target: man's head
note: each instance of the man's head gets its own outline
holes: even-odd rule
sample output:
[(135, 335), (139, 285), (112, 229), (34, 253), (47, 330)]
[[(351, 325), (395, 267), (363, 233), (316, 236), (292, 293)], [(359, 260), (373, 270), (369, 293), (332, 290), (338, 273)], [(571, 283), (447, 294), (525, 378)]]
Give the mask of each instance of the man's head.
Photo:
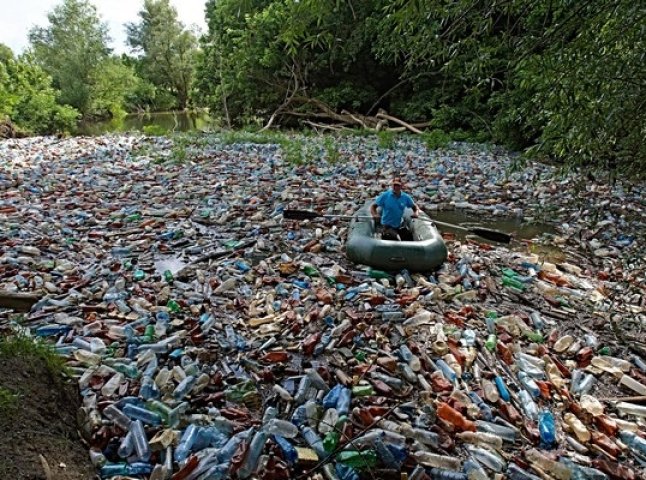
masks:
[(392, 190), (396, 193), (397, 193), (401, 192), (402, 186), (402, 182), (400, 178), (399, 177), (395, 177), (392, 182)]

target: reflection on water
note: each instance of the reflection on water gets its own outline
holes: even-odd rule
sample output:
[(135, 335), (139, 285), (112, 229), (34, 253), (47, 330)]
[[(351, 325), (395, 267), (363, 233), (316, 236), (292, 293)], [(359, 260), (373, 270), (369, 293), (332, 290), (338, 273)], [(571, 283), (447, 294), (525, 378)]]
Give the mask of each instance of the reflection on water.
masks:
[[(510, 234), (517, 239), (533, 239), (545, 233), (554, 234), (556, 232), (553, 226), (542, 223), (527, 223), (516, 217), (499, 217), (476, 215), (463, 210), (444, 210), (440, 211), (429, 212), (432, 219), (465, 227), (472, 227), (477, 226), (500, 231)], [(456, 230), (456, 234), (461, 233)]]
[(151, 126), (157, 127), (161, 130), (171, 132), (185, 132), (196, 131), (206, 129), (212, 124), (212, 119), (204, 112), (185, 112), (167, 112), (136, 114), (130, 114), (125, 117), (117, 119), (117, 118), (105, 121), (83, 123), (79, 126), (78, 134), (91, 136), (114, 132), (128, 132), (137, 131), (142, 132), (144, 127)]
[[(565, 260), (565, 252), (557, 245), (549, 241), (550, 236), (557, 233), (553, 226), (545, 223), (527, 223), (516, 217), (496, 217), (479, 215), (461, 210), (446, 210), (429, 212), (432, 219), (465, 227), (473, 227), (477, 226), (507, 233), (512, 235), (514, 240), (508, 247), (514, 250), (535, 254), (543, 260), (554, 262), (561, 262)], [(449, 232), (462, 241), (468, 237), (475, 239), (479, 242), (493, 244), (495, 243), (461, 230), (438, 225), (440, 232)], [(540, 237), (544, 237), (545, 241), (538, 242), (534, 241)]]

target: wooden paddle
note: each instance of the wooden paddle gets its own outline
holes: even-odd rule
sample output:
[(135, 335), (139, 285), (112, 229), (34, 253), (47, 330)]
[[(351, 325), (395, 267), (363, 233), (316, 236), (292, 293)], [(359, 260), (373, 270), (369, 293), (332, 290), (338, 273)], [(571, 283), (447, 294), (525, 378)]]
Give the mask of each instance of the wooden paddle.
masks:
[[(465, 227), (435, 220), (430, 220), (432, 223), (468, 232), (489, 240), (504, 243), (510, 243), (512, 239), (511, 235), (500, 231), (478, 227)], [(291, 220), (310, 220), (320, 218), (327, 218), (350, 219), (355, 218), (360, 219), (373, 218), (369, 216), (326, 215), (311, 211), (303, 210), (283, 210), (283, 218)], [(425, 220), (417, 218), (419, 220)]]

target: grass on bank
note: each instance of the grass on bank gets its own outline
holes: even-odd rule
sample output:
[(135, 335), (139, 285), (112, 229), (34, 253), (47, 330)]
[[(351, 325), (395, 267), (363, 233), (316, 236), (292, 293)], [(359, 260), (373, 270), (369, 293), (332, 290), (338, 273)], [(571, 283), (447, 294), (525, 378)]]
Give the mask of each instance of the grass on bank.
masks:
[(295, 166), (315, 163), (324, 160), (331, 164), (339, 163), (342, 159), (338, 143), (341, 138), (374, 138), (380, 149), (390, 150), (396, 148), (398, 141), (409, 138), (415, 139), (423, 143), (429, 150), (444, 149), (452, 142), (474, 140), (465, 132), (457, 131), (449, 133), (439, 129), (429, 130), (420, 135), (413, 135), (408, 132), (379, 131), (355, 129), (350, 129), (328, 134), (321, 134), (308, 130), (295, 132), (275, 130), (264, 131), (250, 130), (223, 130), (210, 133), (171, 133), (158, 126), (153, 125), (144, 127), (144, 134), (151, 136), (167, 136), (173, 141), (170, 150), (155, 153), (155, 145), (141, 145), (135, 154), (149, 155), (153, 157), (153, 163), (165, 163), (182, 164), (190, 160), (203, 148), (218, 143), (224, 146), (245, 144), (264, 145), (278, 145), (284, 161)]
[(17, 357), (29, 362), (38, 362), (42, 363), (50, 374), (54, 376), (64, 375), (69, 376), (69, 371), (66, 365), (65, 359), (58, 354), (50, 345), (38, 339), (34, 339), (25, 335), (19, 334), (0, 338), (0, 360)]

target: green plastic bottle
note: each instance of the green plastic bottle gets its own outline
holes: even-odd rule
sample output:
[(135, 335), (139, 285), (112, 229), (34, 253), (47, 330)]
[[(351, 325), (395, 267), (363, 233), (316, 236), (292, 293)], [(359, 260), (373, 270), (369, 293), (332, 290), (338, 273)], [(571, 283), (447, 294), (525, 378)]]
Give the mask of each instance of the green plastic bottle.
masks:
[(133, 278), (136, 281), (140, 281), (144, 279), (146, 277), (146, 273), (142, 270), (138, 269), (134, 271)]
[(129, 215), (125, 218), (125, 222), (133, 222), (141, 220), (142, 217), (140, 213), (136, 213)]
[(337, 446), (340, 439), (340, 434), (336, 431), (331, 431), (326, 434), (323, 440), (323, 447), (327, 453), (331, 453)]
[(167, 308), (173, 313), (177, 313), (181, 311), (181, 308), (179, 304), (175, 301), (171, 299), (167, 303)]
[(497, 340), (497, 338), (495, 334), (490, 334), (485, 342), (485, 347), (491, 352), (495, 351)]
[(356, 397), (369, 396), (373, 395), (376, 393), (371, 385), (358, 385), (353, 387), (352, 388), (352, 395)]
[(532, 332), (528, 330), (525, 334), (526, 338), (535, 343), (543, 343), (544, 339), (543, 335), (540, 331), (536, 331)]
[(525, 285), (520, 281), (513, 277), (505, 276), (503, 276), (502, 280), (502, 284), (505, 286), (514, 288), (524, 292), (525, 289)]
[(302, 269), (305, 274), (311, 277), (319, 277), (320, 275), (318, 271), (314, 266), (306, 264), (307, 265), (304, 265)]
[(374, 468), (377, 463), (377, 453), (373, 450), (355, 451), (351, 450), (340, 452), (336, 457), (337, 461), (353, 468), (360, 469)]
[(174, 281), (174, 277), (173, 274), (170, 270), (166, 270), (163, 272), (163, 276), (166, 282), (168, 283), (172, 283)]
[(392, 277), (391, 275), (384, 271), (370, 268), (368, 270), (368, 276), (372, 278), (379, 279), (391, 279)]
[(142, 341), (145, 343), (151, 343), (154, 341), (155, 335), (155, 326), (152, 324), (150, 324), (146, 326), (144, 334), (142, 337)]

